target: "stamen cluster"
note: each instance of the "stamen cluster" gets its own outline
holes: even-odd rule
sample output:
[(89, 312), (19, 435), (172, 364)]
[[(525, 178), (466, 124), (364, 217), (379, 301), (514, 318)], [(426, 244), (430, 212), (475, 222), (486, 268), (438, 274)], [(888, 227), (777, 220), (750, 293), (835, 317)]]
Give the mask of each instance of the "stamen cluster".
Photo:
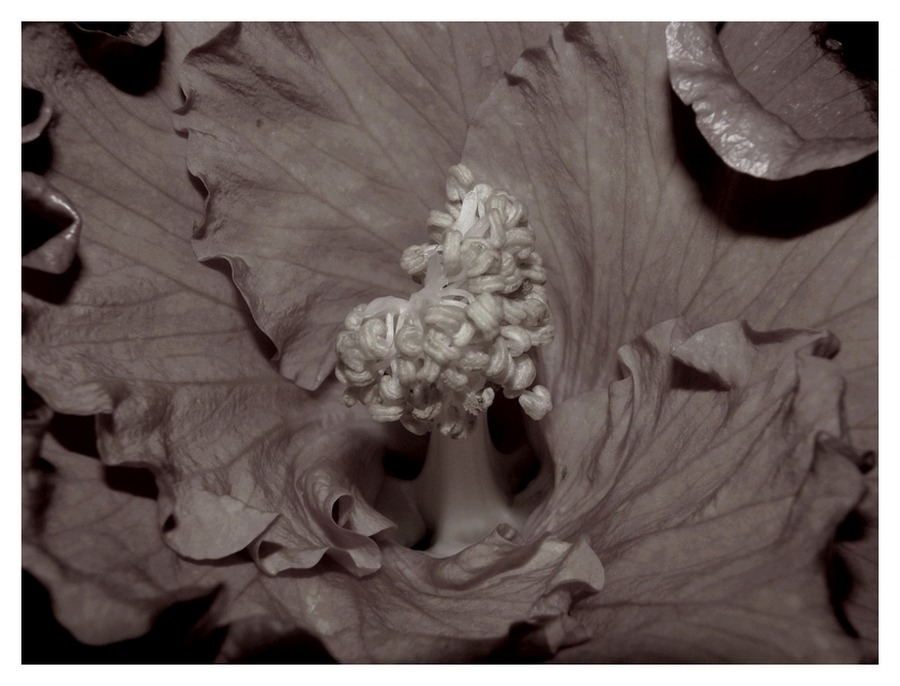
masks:
[(408, 430), (421, 435), (437, 427), (443, 435), (461, 439), (471, 431), (478, 414), (488, 410), (499, 388), (507, 398), (518, 398), (526, 414), (539, 421), (552, 407), (548, 389), (533, 385), (536, 371), (528, 350), (552, 342), (553, 334), (545, 288), (546, 276), (524, 205), (506, 192), (484, 184), (475, 184), (470, 170), (458, 164), (448, 174), (446, 212), (432, 211), (428, 221), (429, 244), (409, 246), (404, 252), (400, 264), (422, 288), (409, 298), (383, 297), (356, 307), (347, 317), (336, 344), (338, 379), (348, 387), (341, 399), (348, 407), (362, 401), (375, 421), (400, 421)]

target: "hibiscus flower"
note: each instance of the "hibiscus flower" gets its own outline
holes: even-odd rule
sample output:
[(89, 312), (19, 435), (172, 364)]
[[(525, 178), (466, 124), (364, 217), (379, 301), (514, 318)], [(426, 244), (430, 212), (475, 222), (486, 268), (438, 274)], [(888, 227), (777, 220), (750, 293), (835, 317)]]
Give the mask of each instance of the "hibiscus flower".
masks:
[[(26, 245), (23, 376), (37, 395), (24, 423), (24, 567), (49, 589), (57, 620), (79, 640), (95, 646), (143, 636), (175, 602), (207, 598), (192, 631), (218, 660), (247, 660), (280, 645), (291, 659), (400, 662), (469, 660), (823, 662), (875, 659), (874, 520), (876, 417), (876, 192), (872, 82), (850, 74), (828, 26), (713, 27), (644, 25), (263, 25), (23, 27), (24, 85), (37, 113), (29, 120), (24, 201), (51, 239)], [(481, 480), (507, 509), (457, 551), (430, 551), (431, 515), (413, 493), (434, 462), (434, 441), (338, 402), (344, 388), (333, 375), (335, 341), (353, 307), (380, 297), (408, 298), (416, 287), (399, 264), (405, 247), (426, 242), (429, 212), (445, 208), (449, 168), (521, 201), (546, 273), (546, 297), (556, 337), (532, 353), (537, 380), (551, 395), (554, 409), (537, 422), (498, 397), (480, 431)], [(454, 504), (468, 493), (438, 482), (429, 492)], [(838, 561), (855, 583), (845, 588), (830, 571)], [(867, 525), (847, 542), (849, 520)]]

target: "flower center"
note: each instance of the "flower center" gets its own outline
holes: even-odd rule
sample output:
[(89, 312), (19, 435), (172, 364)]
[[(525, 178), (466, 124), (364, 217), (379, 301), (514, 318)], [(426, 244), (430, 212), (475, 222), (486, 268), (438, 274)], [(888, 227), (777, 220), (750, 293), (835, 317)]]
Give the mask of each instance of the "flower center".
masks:
[[(476, 541), (500, 522), (510, 523), (508, 496), (492, 486), (489, 465), (493, 458), (484, 415), (500, 390), (506, 398), (517, 399), (526, 414), (538, 421), (552, 408), (549, 390), (535, 383), (536, 369), (528, 351), (553, 341), (545, 284), (547, 278), (523, 204), (506, 192), (475, 182), (470, 170), (458, 164), (448, 174), (446, 211), (433, 211), (428, 218), (429, 243), (407, 247), (400, 264), (422, 288), (407, 299), (388, 295), (358, 306), (346, 317), (344, 330), (338, 335), (336, 377), (348, 387), (340, 400), (349, 407), (361, 401), (378, 422), (400, 421), (405, 428), (418, 435), (433, 432), (420, 483), (436, 482), (417, 489), (421, 513), (439, 535), (454, 540), (441, 550)], [(467, 505), (437, 505), (450, 500), (436, 494), (442, 490), (464, 499)], [(465, 439), (471, 438), (454, 447), (452, 439)]]

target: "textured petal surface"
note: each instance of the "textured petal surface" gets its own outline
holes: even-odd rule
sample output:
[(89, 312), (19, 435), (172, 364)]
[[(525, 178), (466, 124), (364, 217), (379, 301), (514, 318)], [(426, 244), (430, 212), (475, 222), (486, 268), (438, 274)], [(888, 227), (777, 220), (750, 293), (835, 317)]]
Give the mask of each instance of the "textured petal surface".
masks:
[(189, 168), (209, 190), (206, 217), (195, 236), (195, 248), (200, 259), (225, 256), (259, 326), (277, 345), (281, 372), (305, 388), (316, 388), (334, 367), (333, 343), (344, 317), (357, 304), (387, 294), (409, 295), (412, 286), (398, 265), (403, 248), (422, 239), (429, 210), (442, 208), (446, 168), (458, 162), (470, 116), (502, 73), (527, 46), (544, 41), (549, 29), (543, 26), (461, 24), (439, 25), (250, 25), (230, 27), (187, 58), (181, 79), (189, 100), (176, 124), (189, 134)]
[[(107, 464), (143, 465), (154, 471), (160, 490), (158, 521), (170, 546), (192, 559), (217, 559), (264, 541), (270, 526), (278, 541), (291, 531), (294, 555), (279, 565), (309, 567), (334, 547), (353, 573), (370, 573), (381, 563), (378, 547), (369, 537), (392, 526), (366, 506), (352, 479), (380, 454), (381, 444), (369, 436), (377, 429), (367, 425), (361, 434), (345, 424), (323, 452), (321, 433), (335, 432), (337, 423), (346, 419), (332, 395), (313, 397), (280, 376), (266, 360), (263, 341), (227, 276), (197, 262), (189, 244), (190, 225), (199, 219), (202, 203), (184, 167), (184, 140), (173, 133), (166, 96), (172, 87), (164, 69), (157, 89), (141, 97), (123, 93), (79, 62), (63, 29), (38, 24), (26, 30), (26, 80), (58, 102), (61, 112), (53, 131), (54, 159), (48, 177), (64, 191), (84, 217), (84, 234), (77, 261), (59, 277), (26, 276), (23, 370), (31, 386), (57, 411), (80, 415), (98, 415), (99, 448)], [(327, 486), (316, 495), (294, 487), (327, 455), (332, 458)], [(345, 496), (363, 511), (345, 527), (332, 520), (332, 501)], [(358, 459), (338, 466), (342, 452)], [(367, 478), (368, 489), (378, 488), (378, 478)]]
[[(864, 493), (863, 476), (838, 439), (842, 430), (842, 378), (831, 357), (836, 341), (827, 334), (789, 330), (758, 333), (735, 321), (691, 334), (676, 320), (658, 325), (618, 352), (626, 375), (606, 391), (575, 397), (558, 408), (548, 420), (547, 441), (557, 461), (556, 486), (544, 509), (531, 515), (535, 529), (549, 528), (563, 536), (590, 530), (591, 546), (602, 555), (608, 578), (602, 593), (577, 607), (573, 614), (592, 627), (595, 637), (589, 644), (561, 653), (558, 659), (575, 661), (804, 662), (857, 661), (861, 648), (840, 626), (830, 603), (824, 560), (838, 525)], [(576, 432), (585, 439), (577, 445), (567, 439)]]
[[(104, 644), (140, 636), (147, 632), (159, 613), (174, 602), (209, 593), (227, 578), (233, 584), (253, 577), (257, 570), (245, 557), (210, 565), (196, 564), (180, 558), (163, 543), (156, 522), (156, 504), (153, 498), (154, 489), (137, 496), (133, 485), (139, 478), (140, 469), (105, 467), (99, 460), (66, 450), (53, 437), (46, 437), (37, 459), (26, 467), (23, 564), (53, 591), (54, 610), (58, 621), (85, 644)], [(117, 482), (133, 484), (128, 490), (115, 487)], [(152, 478), (144, 472), (144, 481), (152, 483)]]
[[(556, 404), (572, 399), (573, 424), (565, 435), (579, 435), (594, 428), (589, 416), (604, 412), (604, 400), (591, 396), (621, 376), (618, 348), (660, 321), (680, 315), (692, 331), (739, 317), (758, 330), (791, 327), (832, 330), (842, 344), (835, 361), (846, 377), (845, 401), (850, 440), (859, 453), (877, 448), (877, 168), (873, 157), (849, 166), (777, 183), (753, 178), (728, 168), (696, 132), (693, 113), (674, 98), (668, 85), (664, 26), (571, 25), (554, 33), (546, 49), (527, 51), (480, 109), (470, 129), (463, 160), (480, 180), (508, 189), (527, 204), (548, 274), (557, 340), (541, 352), (539, 380), (550, 388)], [(729, 344), (706, 349), (711, 360), (729, 352)], [(558, 524), (572, 505), (561, 502)], [(573, 442), (565, 451), (585, 458)]]
[[(302, 577), (261, 578), (258, 584), (244, 591), (229, 611), (235, 620), (247, 615), (269, 624), (273, 633), (287, 634), (299, 624), (309, 626), (340, 662), (455, 662), (483, 658), (505, 643), (511, 625), (527, 623), (557, 645), (582, 641), (585, 637), (584, 627), (565, 619), (573, 603), (597, 591), (604, 581), (596, 556), (583, 541), (571, 545), (550, 536), (526, 544), (510, 533), (497, 532), (454, 557), (439, 559), (390, 544), (384, 548), (385, 563), (380, 572), (359, 580), (326, 568)], [(233, 660), (226, 645), (225, 657)], [(234, 653), (240, 655), (240, 640)]]
[[(84, 219), (81, 246), (72, 268), (57, 277), (26, 278), (24, 370), (30, 384), (58, 411), (99, 416), (97, 430), (103, 463), (44, 440), (43, 460), (32, 460), (47, 412), (26, 423), (25, 563), (51, 590), (62, 622), (84, 641), (102, 642), (143, 633), (163, 606), (223, 585), (207, 621), (231, 627), (219, 658), (232, 661), (285, 638), (314, 635), (341, 661), (450, 661), (497, 657), (557, 657), (564, 661), (853, 661), (874, 651), (873, 538), (842, 542), (850, 573), (867, 583), (845, 599), (846, 615), (865, 640), (855, 641), (841, 628), (829, 601), (823, 561), (838, 525), (864, 494), (857, 447), (876, 446), (876, 186), (872, 161), (776, 185), (729, 170), (695, 131), (692, 114), (668, 87), (664, 27), (574, 27), (556, 31), (545, 48), (529, 50), (479, 108), (463, 159), (483, 179), (526, 201), (551, 280), (557, 339), (539, 364), (558, 408), (536, 427), (554, 473), (540, 476), (550, 495), (520, 535), (504, 527), (456, 556), (439, 560), (382, 540), (392, 525), (372, 508), (390, 435), (345, 413), (328, 381), (331, 340), (321, 331), (339, 323), (351, 304), (410, 287), (401, 269), (390, 269), (428, 211), (439, 206), (445, 162), (454, 147), (427, 130), (461, 134), (477, 103), (459, 88), (450, 120), (434, 110), (434, 97), (404, 101), (402, 94), (446, 91), (444, 79), (416, 80), (401, 68), (376, 71), (420, 44), (418, 31), (393, 41), (407, 27), (312, 27), (310, 31), (179, 27), (162, 35), (169, 49), (153, 89), (129, 96), (76, 56), (64, 29), (25, 28), (25, 83), (60, 103), (48, 180), (65, 193)], [(114, 485), (125, 464), (150, 468), (159, 492), (135, 494)], [(169, 110), (180, 105), (174, 62), (203, 41), (184, 70), (188, 103), (177, 120), (190, 139), (171, 134)], [(223, 273), (195, 261), (190, 242), (190, 224), (198, 225), (192, 249), (205, 260), (225, 256), (241, 295)], [(189, 139), (191, 168), (209, 192), (205, 213), (183, 165)], [(267, 363), (273, 346), (254, 326), (254, 317), (277, 344), (286, 380)], [(232, 121), (228, 106), (242, 101), (260, 114)], [(395, 121), (407, 121), (408, 138), (391, 131)], [(391, 87), (368, 98), (378, 76)]]
[[(43, 25), (26, 28), (26, 80), (61, 104), (51, 143), (57, 151), (46, 176), (64, 190), (85, 219), (77, 262), (64, 275), (26, 280), (23, 370), (30, 385), (58, 412), (97, 416), (97, 441), (102, 461), (69, 452), (48, 438), (41, 463), (28, 465), (24, 565), (51, 590), (58, 618), (83, 642), (102, 643), (140, 635), (166, 605), (225, 584), (209, 622), (237, 627), (223, 656), (245, 657), (260, 630), (275, 638), (311, 630), (343, 661), (473, 659), (504, 641), (512, 623), (528, 621), (540, 635), (546, 623), (553, 646), (584, 639), (574, 623), (563, 619), (572, 603), (603, 586), (602, 566), (585, 542), (567, 543), (550, 536), (527, 542), (504, 530), (458, 556), (441, 560), (389, 544), (381, 550), (374, 540), (394, 525), (371, 508), (382, 476), (383, 431), (368, 419), (357, 424), (337, 401), (334, 383), (306, 392), (279, 374), (266, 360), (266, 345), (228, 277), (195, 260), (189, 241), (190, 225), (199, 218), (201, 201), (183, 168), (183, 139), (168, 129), (169, 64), (162, 64), (159, 85), (145, 95), (126, 94), (79, 60), (64, 29)], [(110, 475), (138, 467), (150, 470), (152, 493), (137, 495), (112, 487)], [(47, 418), (45, 412), (26, 427), (29, 458)]]
[(671, 80), (676, 93), (696, 111), (698, 127), (712, 147), (733, 169), (766, 179), (784, 179), (855, 162), (877, 151), (877, 121), (871, 112), (864, 88), (821, 44), (812, 24), (756, 24), (739, 22), (726, 24), (719, 39), (713, 24), (673, 23), (666, 31)]
[(574, 26), (555, 32), (547, 48), (528, 51), (480, 109), (467, 138), (464, 160), (479, 179), (508, 189), (526, 204), (549, 277), (548, 286), (557, 334), (555, 342), (541, 351), (543, 381), (557, 401), (603, 387), (618, 376), (616, 350), (658, 322), (681, 315), (695, 330), (740, 317), (757, 329), (801, 327), (831, 330), (842, 343), (838, 362), (848, 377), (848, 419), (857, 448), (875, 448), (877, 418), (877, 178), (871, 161), (780, 183), (755, 179), (727, 168), (696, 133), (691, 112), (674, 100), (666, 77), (665, 26), (610, 25)]
[(99, 644), (135, 637), (147, 631), (161, 610), (174, 602), (220, 590), (204, 626), (230, 626), (220, 659), (249, 659), (257, 648), (305, 632), (315, 634), (338, 660), (362, 662), (460, 661), (483, 657), (504, 643), (511, 624), (526, 624), (553, 649), (586, 638), (583, 626), (565, 617), (573, 602), (595, 592), (603, 583), (603, 571), (585, 540), (573, 545), (548, 536), (526, 545), (511, 531), (500, 531), (455, 557), (440, 559), (389, 544), (385, 549), (385, 565), (380, 573), (359, 580), (334, 565), (325, 565), (313, 572), (267, 577), (243, 554), (205, 563), (185, 560), (164, 544), (155, 524), (153, 494), (121, 486), (135, 481), (140, 470), (104, 466), (99, 460), (63, 449), (53, 437), (45, 438), (39, 460), (32, 460), (26, 469), (24, 562), (53, 591), (57, 619), (81, 641)]

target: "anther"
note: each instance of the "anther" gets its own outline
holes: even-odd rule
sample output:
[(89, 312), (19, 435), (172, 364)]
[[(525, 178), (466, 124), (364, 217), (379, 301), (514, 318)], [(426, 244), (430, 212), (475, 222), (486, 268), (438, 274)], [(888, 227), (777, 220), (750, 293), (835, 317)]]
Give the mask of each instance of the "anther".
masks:
[(399, 421), (416, 434), (437, 428), (444, 436), (463, 437), (474, 427), (474, 416), (487, 409), (499, 388), (509, 397), (517, 397), (531, 417), (543, 416), (550, 407), (549, 391), (539, 385), (528, 391), (535, 379), (536, 367), (527, 353), (532, 347), (549, 344), (553, 336), (545, 290), (546, 272), (534, 247), (535, 236), (528, 224), (525, 206), (506, 192), (483, 183), (476, 184), (468, 168), (456, 164), (448, 173), (446, 211), (432, 211), (427, 218), (429, 243), (409, 247), (402, 253), (401, 266), (422, 289), (406, 300), (391, 295), (354, 308), (345, 318), (345, 330), (338, 335), (336, 377), (349, 387), (340, 400), (347, 406), (362, 402), (376, 421)]
[(552, 405), (549, 392), (545, 387), (539, 385), (533, 387), (531, 391), (525, 390), (519, 398), (519, 402), (526, 414), (534, 420), (539, 421), (552, 409)]

